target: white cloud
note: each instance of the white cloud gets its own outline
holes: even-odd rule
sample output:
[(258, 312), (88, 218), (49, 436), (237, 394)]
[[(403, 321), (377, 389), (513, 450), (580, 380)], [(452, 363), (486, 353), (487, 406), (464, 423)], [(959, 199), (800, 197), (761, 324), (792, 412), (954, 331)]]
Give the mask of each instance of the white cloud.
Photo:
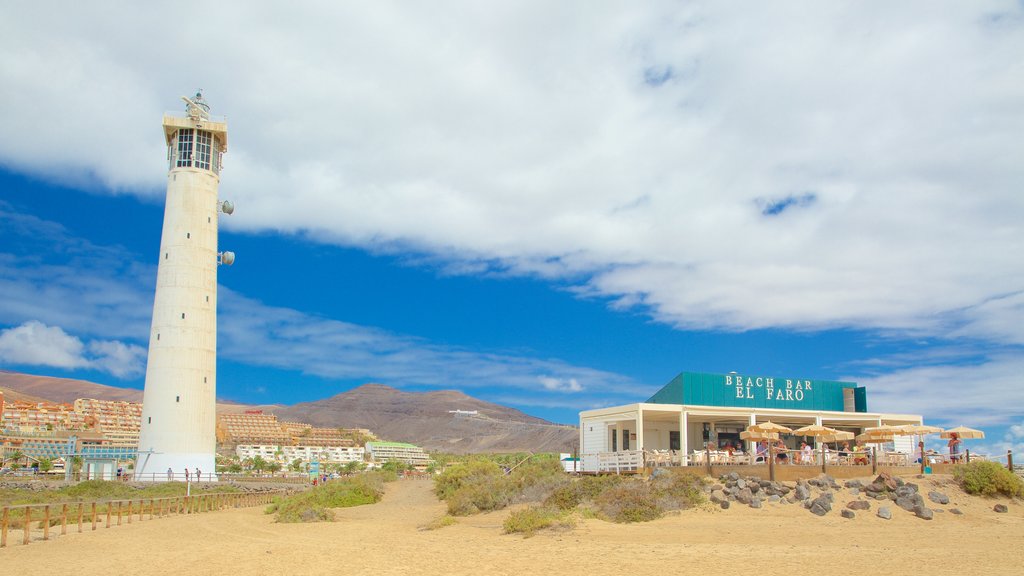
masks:
[(67, 369), (87, 368), (109, 373), (118, 378), (130, 378), (140, 376), (144, 370), (145, 348), (116, 341), (92, 341), (87, 344), (77, 337), (67, 333), (60, 327), (47, 325), (37, 321), (29, 321), (19, 326), (0, 331), (0, 362), (16, 365), (45, 366)]
[(974, 428), (986, 426), (1003, 426), (1019, 420), (1024, 412), (1024, 358), (1018, 354), (997, 354), (971, 363), (951, 364), (932, 363), (927, 365), (893, 369), (879, 376), (855, 379), (868, 388), (868, 410), (875, 412), (890, 412), (924, 414), (929, 423), (947, 427), (962, 425)]
[(293, 309), (269, 306), (221, 287), (218, 348), (220, 357), (255, 366), (269, 366), (334, 379), (362, 379), (401, 387), (412, 386), (465, 389), (489, 387), (511, 390), (525, 390), (545, 393), (550, 401), (564, 407), (575, 406), (575, 398), (563, 395), (585, 390), (629, 401), (642, 386), (622, 375), (571, 364), (555, 359), (540, 359), (497, 352), (475, 351), (434, 344), (424, 340), (371, 327), (313, 316)]
[(967, 3), (840, 4), (795, 2), (757, 6), (710, 2), (602, 6), (548, 3), (416, 5), (386, 3), (278, 7), (259, 3), (176, 4), (178, 11), (205, 14), (184, 28), (144, 5), (119, 6), (115, 17), (84, 4), (63, 6), (59, 14), (27, 3), (8, 10), (0, 27), (0, 121), (19, 137), (0, 141), (0, 163), (55, 178), (68, 172), (141, 195), (160, 193), (165, 166), (157, 122), (163, 109), (180, 107), (177, 96), (202, 85), (216, 113), (228, 113), (232, 139), (221, 194), (237, 201), (239, 216), (224, 224), (239, 230), (301, 232), (317, 240), (378, 250), (398, 246), (451, 261), (450, 270), (474, 274), (483, 269), (567, 279), (582, 293), (610, 296), (677, 327), (740, 330), (770, 327), (900, 329), (945, 336), (953, 330), (1002, 344), (1024, 342), (1022, 291), (1024, 240), (1024, 149), (1018, 143), (1024, 120), (1018, 55), (1024, 52), (1024, 21), (1019, 3), (992, 0)]
[(49, 366), (64, 368), (77, 368), (87, 366), (88, 362), (84, 357), (85, 347), (81, 340), (66, 333), (59, 327), (50, 327), (34, 320), (17, 327), (0, 331), (0, 360), (8, 363)]
[(537, 378), (545, 389), (553, 391), (570, 392), (579, 392), (583, 391), (583, 386), (574, 378), (555, 378), (547, 376), (541, 376)]

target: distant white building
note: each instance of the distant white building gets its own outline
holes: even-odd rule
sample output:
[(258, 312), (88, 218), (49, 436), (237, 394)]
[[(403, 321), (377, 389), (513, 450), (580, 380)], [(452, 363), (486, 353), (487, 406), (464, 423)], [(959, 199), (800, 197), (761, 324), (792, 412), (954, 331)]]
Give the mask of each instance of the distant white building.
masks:
[(419, 466), (426, 467), (431, 463), (431, 459), (422, 448), (408, 443), (392, 442), (367, 442), (366, 448), (371, 460), (376, 463), (381, 464), (390, 461), (396, 461), (415, 466)]
[(269, 445), (237, 445), (235, 454), (242, 460), (258, 456), (267, 461), (275, 461), (283, 463), (290, 463), (297, 459), (303, 462), (311, 462), (334, 463), (363, 462), (366, 451), (363, 447), (321, 446), (291, 446)]

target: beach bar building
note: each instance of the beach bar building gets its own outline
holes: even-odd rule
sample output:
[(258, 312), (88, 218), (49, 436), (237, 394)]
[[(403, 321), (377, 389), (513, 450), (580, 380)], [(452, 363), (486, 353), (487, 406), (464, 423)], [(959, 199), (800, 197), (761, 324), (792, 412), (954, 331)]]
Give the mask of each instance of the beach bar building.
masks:
[[(673, 465), (693, 465), (712, 450), (732, 444), (748, 456), (755, 453), (754, 443), (740, 438), (740, 433), (752, 425), (770, 421), (793, 429), (815, 424), (859, 434), (866, 428), (888, 425), (923, 424), (921, 415), (868, 412), (867, 390), (853, 382), (827, 381), (801, 378), (737, 374), (715, 374), (682, 372), (644, 402), (580, 412), (580, 451), (583, 472), (607, 471), (610, 467), (636, 469), (643, 466), (646, 452), (674, 455)], [(914, 438), (895, 438), (895, 449), (912, 453)], [(795, 448), (801, 438), (782, 436), (789, 448)]]

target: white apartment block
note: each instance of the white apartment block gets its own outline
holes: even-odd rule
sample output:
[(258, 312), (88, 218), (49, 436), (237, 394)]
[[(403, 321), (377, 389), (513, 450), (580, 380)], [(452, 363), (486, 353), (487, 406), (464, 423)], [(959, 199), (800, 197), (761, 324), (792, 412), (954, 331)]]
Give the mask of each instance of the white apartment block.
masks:
[(304, 462), (346, 463), (351, 462), (363, 462), (365, 451), (363, 447), (331, 446), (291, 446), (269, 445), (237, 445), (236, 454), (241, 460), (258, 456), (267, 461), (276, 461), (286, 464), (298, 459)]

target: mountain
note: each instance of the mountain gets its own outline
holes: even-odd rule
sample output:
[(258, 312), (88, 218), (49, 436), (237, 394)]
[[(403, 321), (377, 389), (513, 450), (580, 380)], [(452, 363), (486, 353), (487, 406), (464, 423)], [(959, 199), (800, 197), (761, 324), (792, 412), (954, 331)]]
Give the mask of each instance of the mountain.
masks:
[(58, 403), (71, 403), (80, 398), (91, 398), (100, 400), (142, 402), (143, 394), (141, 390), (114, 387), (81, 380), (32, 375), (0, 370), (0, 386), (20, 393)]
[[(578, 431), (574, 426), (557, 425), (514, 409), (478, 399), (457, 391), (405, 392), (379, 384), (367, 384), (329, 398), (287, 406), (276, 405), (254, 406), (220, 401), (217, 405), (217, 413), (236, 413), (251, 409), (259, 409), (276, 415), (280, 421), (301, 422), (323, 427), (367, 428), (383, 439), (408, 442), (433, 450), (462, 453), (520, 451), (547, 452), (569, 452), (578, 441)], [(31, 375), (0, 370), (0, 386), (9, 400), (22, 399), (14, 395), (27, 395), (29, 401), (47, 400), (53, 402), (71, 403), (78, 398), (142, 402), (141, 390), (120, 388), (79, 380)]]
[(547, 452), (570, 451), (579, 438), (576, 427), (554, 424), (528, 415), (518, 410), (487, 402), (453, 390), (429, 392), (405, 392), (379, 384), (367, 384), (327, 399), (280, 408), (274, 411), (280, 420), (304, 422), (323, 427), (368, 428), (382, 438), (413, 443), (428, 449), (462, 453), (471, 452), (522, 451)]
[[(0, 370), (0, 389), (4, 389), (6, 400), (21, 400), (37, 403), (43, 401), (69, 404), (80, 398), (88, 398), (111, 401), (125, 401), (141, 403), (143, 399), (143, 390), (116, 387), (80, 380), (26, 374)], [(252, 406), (219, 400), (217, 406), (217, 413), (237, 413), (252, 409), (262, 409), (271, 412), (279, 406)]]

